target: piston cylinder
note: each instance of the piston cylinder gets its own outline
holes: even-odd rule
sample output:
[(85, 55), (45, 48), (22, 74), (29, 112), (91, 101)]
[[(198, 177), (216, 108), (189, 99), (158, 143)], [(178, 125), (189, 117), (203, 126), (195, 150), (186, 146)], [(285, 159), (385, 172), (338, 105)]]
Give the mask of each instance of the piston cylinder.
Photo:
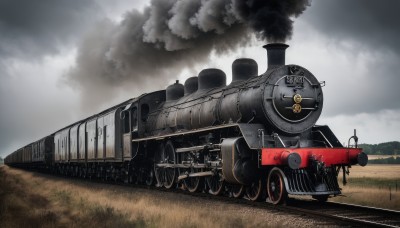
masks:
[(224, 140), (221, 145), (221, 150), (223, 162), (222, 170), (226, 181), (230, 183), (247, 185), (253, 182), (257, 177), (257, 161), (253, 159), (252, 152), (247, 145), (243, 137), (239, 137), (237, 138), (229, 138)]

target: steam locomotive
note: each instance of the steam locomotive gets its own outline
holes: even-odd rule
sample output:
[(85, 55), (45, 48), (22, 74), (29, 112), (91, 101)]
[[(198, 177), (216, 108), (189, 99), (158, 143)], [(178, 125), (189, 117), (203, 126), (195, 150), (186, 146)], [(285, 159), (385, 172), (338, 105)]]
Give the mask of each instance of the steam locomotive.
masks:
[(198, 76), (187, 79), (183, 85), (178, 81), (164, 90), (148, 93), (126, 101), (97, 114), (68, 126), (36, 142), (29, 144), (6, 157), (5, 163), (12, 166), (44, 170), (65, 175), (154, 185), (168, 189), (181, 187), (191, 192), (204, 191), (214, 195), (228, 194), (236, 198), (245, 196), (252, 201), (264, 199), (276, 205), (285, 201), (289, 195), (310, 195), (319, 201), (326, 201), (330, 195), (336, 196), (342, 193), (337, 180), (341, 168), (344, 182), (350, 166), (357, 164), (365, 167), (369, 158), (357, 146), (358, 137), (354, 134), (349, 140), (354, 140), (354, 147), (344, 147), (328, 127), (315, 125), (323, 109), (323, 99), (322, 84), (306, 68), (296, 65), (285, 65), (285, 51), (288, 45), (278, 43), (265, 45), (268, 56), (268, 71), (258, 76), (258, 66), (254, 60), (245, 58), (235, 60), (232, 65), (232, 82), (226, 86), (226, 74), (218, 69), (206, 69), (200, 72)]

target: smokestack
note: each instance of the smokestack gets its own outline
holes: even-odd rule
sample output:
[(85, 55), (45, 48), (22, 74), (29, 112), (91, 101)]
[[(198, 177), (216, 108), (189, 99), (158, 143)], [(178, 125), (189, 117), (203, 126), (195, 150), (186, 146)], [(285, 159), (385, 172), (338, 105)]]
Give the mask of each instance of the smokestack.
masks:
[(279, 67), (285, 65), (285, 50), (290, 46), (285, 44), (279, 43), (272, 43), (264, 46), (263, 47), (267, 50), (268, 60), (268, 70)]

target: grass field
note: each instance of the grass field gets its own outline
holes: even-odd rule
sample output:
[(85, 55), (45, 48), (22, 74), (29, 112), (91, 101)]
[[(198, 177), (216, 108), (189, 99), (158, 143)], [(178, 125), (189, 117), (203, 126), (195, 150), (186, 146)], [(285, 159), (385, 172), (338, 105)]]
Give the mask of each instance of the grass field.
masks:
[(368, 165), (364, 167), (354, 166), (350, 169), (350, 176), (348, 176), (348, 184), (343, 187), (341, 175), (339, 179), (342, 189), (343, 196), (341, 196), (330, 198), (330, 201), (350, 203), (400, 210), (400, 165)]
[[(154, 191), (150, 192), (142, 189), (101, 184), (80, 180), (66, 179), (49, 175), (38, 174), (1, 166), (0, 171), (0, 227), (159, 227), (256, 227), (269, 225), (273, 227), (292, 226), (308, 226), (314, 223), (305, 217), (297, 217), (274, 211), (252, 208), (248, 206), (223, 203), (213, 200), (201, 199), (179, 194)], [(355, 166), (351, 168), (347, 186), (342, 186), (344, 195), (328, 199), (331, 201), (351, 203), (400, 210), (400, 165), (369, 165), (365, 167)]]
[(17, 227), (160, 227), (283, 227), (293, 226), (300, 227), (323, 226), (325, 221), (316, 221), (305, 216), (291, 215), (273, 210), (259, 209), (248, 206), (194, 197), (181, 194), (153, 191), (138, 188), (118, 186), (73, 179), (67, 179), (50, 175), (38, 174), (1, 166), (0, 171), (0, 228)]

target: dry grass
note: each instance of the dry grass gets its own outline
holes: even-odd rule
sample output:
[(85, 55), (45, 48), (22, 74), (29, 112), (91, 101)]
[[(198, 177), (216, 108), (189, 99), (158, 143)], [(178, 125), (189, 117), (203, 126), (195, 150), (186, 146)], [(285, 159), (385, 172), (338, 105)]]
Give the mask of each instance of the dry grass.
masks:
[(392, 157), (396, 158), (399, 156), (397, 155), (368, 155), (368, 159), (371, 160), (386, 159)]
[(10, 169), (2, 165), (0, 168), (0, 227), (85, 227), (89, 226), (104, 227), (130, 227), (141, 223), (141, 221), (136, 221), (130, 220), (122, 214), (89, 202), (81, 197), (79, 201), (69, 192), (53, 188), (44, 183), (30, 174), (15, 170)]
[(364, 167), (359, 166), (357, 165), (350, 168), (350, 174), (349, 178), (369, 178), (390, 179), (400, 179), (400, 165), (388, 165), (372, 164)]
[(353, 186), (350, 184), (343, 187), (343, 191), (342, 191), (345, 196), (340, 196), (330, 199), (330, 201), (337, 202), (341, 202), (362, 205), (399, 210), (400, 210), (400, 188), (396, 193), (392, 188), (391, 196), (390, 200), (390, 195), (389, 188), (379, 188), (367, 187)]
[[(350, 203), (391, 209), (400, 210), (400, 165), (368, 165), (364, 167), (354, 166), (350, 169), (350, 176), (348, 176), (348, 184), (345, 186), (342, 185), (342, 181), (341, 174), (339, 179), (344, 197), (340, 196), (329, 199), (332, 201)], [(397, 192), (396, 189), (396, 184), (397, 186)]]
[[(195, 198), (187, 195), (154, 191), (138, 188), (116, 186), (79, 180), (63, 179), (65, 178), (27, 172), (2, 166), (0, 170), (0, 227), (255, 227), (268, 225), (274, 227), (291, 226), (312, 226), (316, 223), (304, 217), (282, 214), (276, 211), (271, 211), (212, 200)], [(345, 197), (339, 196), (329, 200), (395, 209), (400, 210), (400, 185), (395, 193), (394, 183), (400, 183), (400, 165), (371, 165), (364, 167), (354, 166), (351, 171), (348, 185), (343, 187), (343, 193)], [(389, 201), (389, 186), (392, 186), (392, 199)]]
[[(224, 203), (213, 200), (202, 199), (180, 194), (152, 191), (144, 189), (116, 186), (77, 180), (65, 180), (61, 178), (39, 174), (34, 174), (19, 170), (3, 167), (0, 174), (7, 177), (7, 185), (22, 191), (21, 195), (13, 196), (13, 194), (6, 198), (14, 197), (19, 198), (24, 194), (34, 201), (20, 208), (21, 213), (33, 216), (38, 219), (49, 218), (49, 221), (39, 225), (41, 227), (51, 227), (55, 226), (68, 227), (201, 227), (251, 227), (268, 226), (272, 227), (293, 226), (295, 221), (297, 226), (313, 226), (316, 222), (303, 217), (282, 214), (276, 211), (270, 211), (229, 203)], [(0, 227), (9, 227), (22, 226), (14, 223), (9, 219), (5, 220), (1, 216)], [(5, 215), (15, 219), (20, 214), (13, 215), (14, 211), (9, 212), (13, 201), (9, 200)], [(14, 180), (18, 180), (19, 184), (13, 184)], [(29, 207), (35, 208), (31, 211)]]

